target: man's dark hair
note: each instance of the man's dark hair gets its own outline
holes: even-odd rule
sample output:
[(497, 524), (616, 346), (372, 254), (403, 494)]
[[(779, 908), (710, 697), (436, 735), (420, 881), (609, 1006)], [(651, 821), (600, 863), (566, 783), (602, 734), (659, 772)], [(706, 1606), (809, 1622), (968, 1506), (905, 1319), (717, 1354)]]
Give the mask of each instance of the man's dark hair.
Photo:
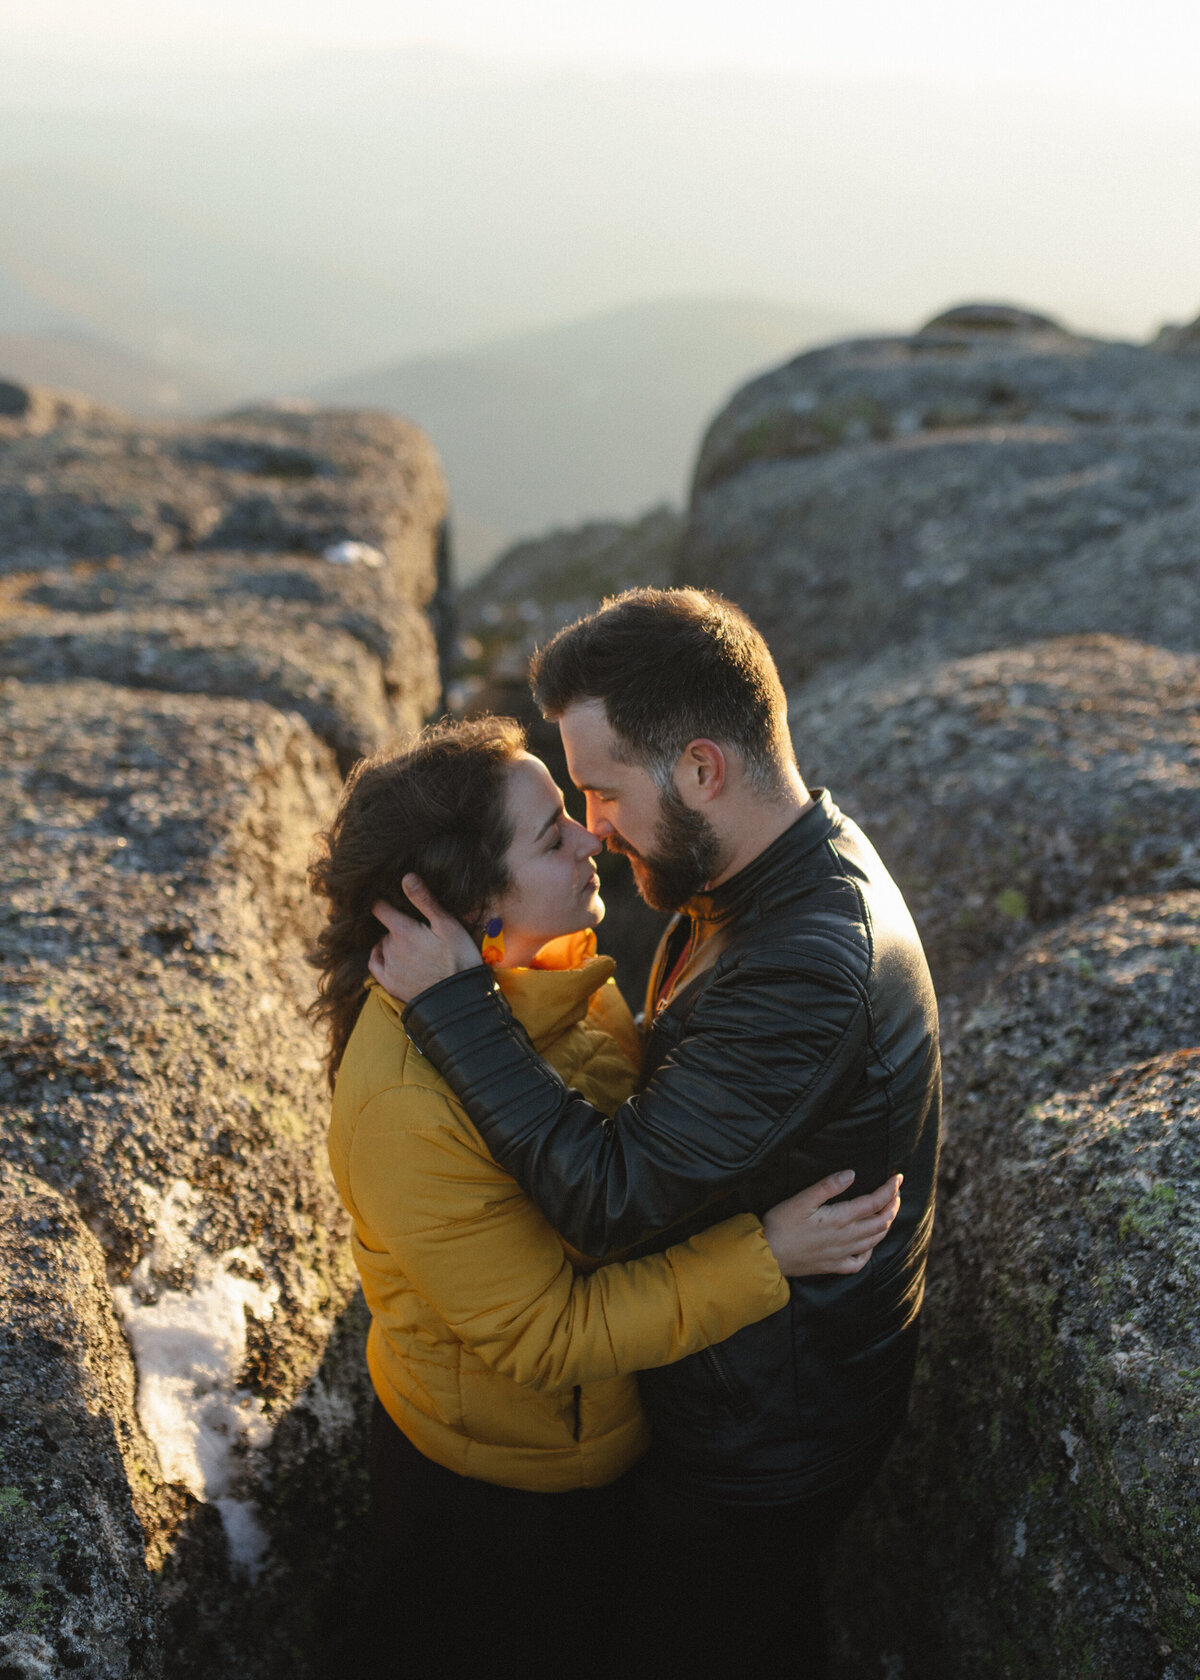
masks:
[(765, 641), (744, 612), (713, 593), (692, 589), (644, 589), (630, 590), (602, 604), (599, 610), (563, 630), (533, 656), (530, 677), (535, 698), (546, 716), (559, 717), (574, 702), (599, 698), (620, 745), (619, 759), (645, 766), (665, 789), (681, 752), (693, 738), (708, 738), (739, 752), (752, 786), (765, 795), (781, 793), (793, 757), (787, 726), (786, 696)]

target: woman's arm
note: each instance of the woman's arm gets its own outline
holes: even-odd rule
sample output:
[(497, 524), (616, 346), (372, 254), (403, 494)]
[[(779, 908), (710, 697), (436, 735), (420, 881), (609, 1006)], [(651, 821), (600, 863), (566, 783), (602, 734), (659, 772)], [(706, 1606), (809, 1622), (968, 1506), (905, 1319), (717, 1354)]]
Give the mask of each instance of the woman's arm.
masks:
[[(527, 1386), (551, 1391), (673, 1362), (779, 1310), (789, 1299), (788, 1287), (756, 1218), (742, 1214), (659, 1254), (577, 1275), (553, 1229), (508, 1176), (491, 1160), (471, 1126), (439, 1091), (409, 1088), (386, 1091), (368, 1103), (357, 1123), (350, 1161), (351, 1188), (358, 1215), (377, 1241), (388, 1249), (408, 1280), (459, 1338), (492, 1368)], [(422, 1108), (416, 1127), (410, 1107), (401, 1122), (397, 1105), (416, 1103)]]

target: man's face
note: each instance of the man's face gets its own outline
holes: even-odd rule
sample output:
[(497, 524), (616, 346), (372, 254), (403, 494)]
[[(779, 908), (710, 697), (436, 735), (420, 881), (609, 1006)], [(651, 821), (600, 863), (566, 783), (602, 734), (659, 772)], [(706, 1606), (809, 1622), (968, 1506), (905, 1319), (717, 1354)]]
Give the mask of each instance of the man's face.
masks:
[(628, 856), (640, 895), (654, 908), (668, 912), (677, 909), (719, 873), (721, 850), (717, 835), (702, 811), (691, 808), (674, 788), (664, 795), (646, 768), (621, 762), (613, 753), (618, 741), (606, 718), (601, 700), (586, 700), (568, 706), (559, 721), (569, 773), (586, 798), (588, 830), (606, 842), (606, 848)]

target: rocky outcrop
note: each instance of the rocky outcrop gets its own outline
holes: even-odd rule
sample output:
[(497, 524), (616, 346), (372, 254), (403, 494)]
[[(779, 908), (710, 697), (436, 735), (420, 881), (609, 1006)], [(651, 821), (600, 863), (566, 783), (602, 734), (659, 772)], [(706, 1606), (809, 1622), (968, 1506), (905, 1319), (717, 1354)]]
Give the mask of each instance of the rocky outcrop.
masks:
[(1113, 901), (1030, 942), (994, 988), (952, 1050), (946, 1069), (950, 1127), (942, 1173), (937, 1256), (926, 1303), (924, 1348), (910, 1425), (850, 1542), (884, 1563), (845, 1621), (854, 1673), (903, 1677), (1039, 1680), (1051, 1674), (1100, 1680), (1191, 1680), (1200, 1656), (1200, 1535), (1194, 1514), (1200, 1431), (1196, 1293), (1200, 1283), (1200, 1049), (1193, 1043), (1200, 1004), (1200, 893), (1192, 891)]
[(969, 306), (938, 318), (912, 336), (854, 341), (807, 353), (745, 387), (712, 423), (699, 456), (678, 578), (718, 588), (747, 607), (779, 654), (787, 681), (801, 681), (826, 662), (893, 650), (897, 670), (1046, 635), (1109, 630), (1176, 648), (1200, 646), (1196, 533), (1200, 525), (1200, 365), (1188, 354), (1077, 337), (1041, 315), (997, 306)]
[[(1193, 1506), (1197, 1456), (1195, 1297), (1200, 1278), (1200, 1228), (1192, 1212), (1200, 1170), (1200, 1085), (1197, 1080), (1200, 829), (1200, 658), (1107, 635), (1050, 640), (934, 665), (917, 676), (895, 678), (893, 658), (819, 675), (796, 694), (791, 719), (801, 766), (865, 826), (902, 884), (926, 940), (942, 1003), (946, 1045), (946, 1135), (914, 1418), (849, 1539), (855, 1561), (841, 1579), (846, 1676), (859, 1680), (954, 1680), (967, 1671), (989, 1680), (1191, 1680), (1200, 1651), (1200, 1560)], [(870, 1597), (860, 1593), (862, 1556), (875, 1558)]]
[(795, 695), (790, 718), (801, 771), (814, 784), (829, 784), (843, 807), (865, 827), (900, 882), (922, 932), (944, 1012), (953, 1018), (1003, 959), (1012, 954), (1036, 928), (1123, 893), (1200, 885), (1200, 757), (1195, 730), (1200, 703), (1200, 658), (1109, 636), (1058, 639), (944, 663), (917, 676), (889, 680), (875, 665), (818, 677)]
[(260, 698), (301, 713), (346, 766), (377, 740), (420, 722), (437, 704), (439, 685), (425, 610), (436, 588), (429, 533), (443, 518), (444, 493), (431, 447), (415, 430), (387, 417), (259, 410), (205, 427), (145, 429), (102, 419), (69, 421), (49, 434), (17, 435), (0, 454), (0, 564), (5, 612), (0, 621), (0, 672), (52, 681), (92, 677), (137, 687)]
[(206, 427), (144, 429), (94, 411), (42, 428), (13, 424), (0, 448), (0, 791), (7, 845), (0, 863), (1, 1335), (5, 1342), (0, 1513), (10, 1563), (0, 1584), (0, 1665), (15, 1676), (80, 1671), (97, 1676), (311, 1673), (354, 1574), (347, 1538), (362, 1486), (363, 1338), (340, 1213), (324, 1159), (325, 1100), (318, 1044), (303, 1014), (313, 987), (303, 956), (314, 925), (303, 874), (312, 839), (336, 800), (340, 763), (426, 716), (440, 689), (427, 617), (445, 491), (427, 443), (409, 427), (383, 417), (252, 413)]
[(19, 437), (41, 436), (58, 427), (73, 423), (120, 424), (121, 417), (113, 411), (81, 395), (49, 390), (39, 386), (29, 386), (0, 377), (0, 439), (9, 440)]
[(0, 1247), (5, 1287), (0, 1412), (3, 1416), (3, 1485), (0, 1489), (0, 1549), (4, 1558), (0, 1605), (0, 1660), (11, 1675), (52, 1675), (73, 1667), (100, 1674), (161, 1673), (161, 1613), (146, 1564), (147, 1538), (160, 1528), (152, 1516), (144, 1529), (133, 1504), (145, 1490), (130, 1466), (154, 1463), (154, 1452), (136, 1417), (133, 1366), (113, 1312), (103, 1248), (81, 1217), (72, 1197), (57, 1192), (38, 1175), (21, 1171), (0, 1163)]
[(1200, 877), (1197, 718), (1200, 713), (1200, 373), (1193, 329), (1175, 329), (1150, 348), (1085, 340), (1030, 312), (980, 304), (951, 312), (907, 338), (861, 341), (810, 353), (747, 386), (714, 422), (702, 448), (677, 578), (716, 587), (746, 605), (766, 633), (792, 687), (791, 722), (801, 769), (865, 826), (903, 886), (928, 947), (945, 1015), (947, 1130), (913, 1422), (851, 1530), (839, 1587), (845, 1680), (1045, 1680), (1191, 1680), (1200, 1664), (1200, 1557), (1195, 1519), (1198, 1230), (1193, 1208), (1200, 1171), (1200, 1086), (1196, 1085)]

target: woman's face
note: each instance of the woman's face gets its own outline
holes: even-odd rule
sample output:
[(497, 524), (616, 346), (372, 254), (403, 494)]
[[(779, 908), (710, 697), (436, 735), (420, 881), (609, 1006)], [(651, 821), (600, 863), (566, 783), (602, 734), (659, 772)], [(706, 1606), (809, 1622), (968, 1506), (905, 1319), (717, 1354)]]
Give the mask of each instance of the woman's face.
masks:
[(527, 966), (542, 944), (560, 935), (599, 925), (605, 908), (598, 892), (599, 880), (591, 861), (603, 843), (566, 813), (560, 792), (542, 761), (523, 754), (506, 769), (508, 813), (515, 833), (506, 858), (510, 876), (509, 887), (488, 907), (490, 915), (502, 918), (506, 966)]

